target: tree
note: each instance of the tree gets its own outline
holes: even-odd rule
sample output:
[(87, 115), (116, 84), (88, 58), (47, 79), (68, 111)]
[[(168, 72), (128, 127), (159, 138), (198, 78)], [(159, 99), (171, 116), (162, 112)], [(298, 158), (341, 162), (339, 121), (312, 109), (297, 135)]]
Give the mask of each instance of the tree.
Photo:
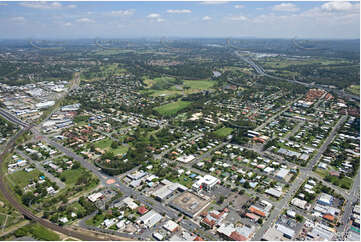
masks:
[(298, 214), (297, 213), (296, 217), (295, 217), (298, 222), (303, 222), (303, 218), (304, 220), (303, 216), (302, 216)]
[(28, 206), (33, 199), (34, 201), (36, 197), (34, 196), (32, 192), (28, 192), (24, 194), (23, 194), (21, 198), (23, 203), (24, 204)]
[(114, 149), (118, 148), (119, 146), (119, 142), (117, 141), (113, 141), (111, 145), (111, 148)]
[(222, 194), (219, 198), (219, 201), (218, 199), (217, 204), (222, 205), (220, 204), (224, 204), (223, 203), (225, 199), (225, 198)]
[(28, 231), (24, 228), (21, 228), (17, 229), (14, 233), (15, 237), (19, 238), (17, 237), (22, 237), (26, 236)]

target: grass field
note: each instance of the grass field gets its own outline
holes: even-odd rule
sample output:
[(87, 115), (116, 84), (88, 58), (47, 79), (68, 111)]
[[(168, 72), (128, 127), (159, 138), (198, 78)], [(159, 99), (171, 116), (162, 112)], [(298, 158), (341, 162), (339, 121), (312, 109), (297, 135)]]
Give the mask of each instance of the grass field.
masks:
[(59, 235), (52, 231), (51, 231), (39, 224), (29, 224), (31, 225), (26, 225), (30, 227), (29, 229), (31, 234), (37, 239), (39, 240), (52, 241), (59, 241), (60, 239)]
[(129, 50), (113, 49), (103, 49), (105, 50), (96, 51), (95, 54), (98, 55), (115, 55), (125, 53), (135, 52), (133, 50)]
[(358, 95), (360, 95), (360, 85), (352, 85), (348, 87), (347, 90), (353, 94)]
[(266, 68), (284, 68), (293, 65), (301, 65), (318, 64), (322, 65), (341, 64), (345, 64), (349, 63), (347, 61), (339, 60), (335, 60), (317, 59), (313, 58), (305, 59), (293, 60), (285, 58), (279, 57), (271, 57), (265, 59), (267, 60), (263, 61), (258, 61)]
[(26, 172), (22, 170), (20, 171), (15, 172), (9, 175), (8, 177), (12, 186), (18, 185), (21, 189), (22, 188), (29, 184), (29, 182), (31, 179), (38, 178), (40, 173), (40, 171), (36, 169), (34, 169), (34, 170), (30, 172)]
[(233, 130), (232, 128), (222, 127), (224, 128), (221, 128), (213, 132), (213, 134), (214, 134), (219, 137), (224, 138), (231, 134)]
[(158, 87), (167, 86), (166, 82), (171, 82), (176, 79), (172, 77), (160, 77), (162, 78), (146, 79), (145, 78), (144, 82), (147, 86), (146, 85), (147, 90), (142, 90), (143, 93), (150, 93), (153, 97), (162, 96), (166, 96), (168, 97), (177, 95), (181, 95), (185, 94), (186, 95), (204, 90), (210, 89), (215, 85), (215, 81), (205, 79), (201, 80), (184, 80), (182, 85), (173, 85), (167, 88), (153, 89), (154, 84), (158, 86)]
[(65, 181), (66, 185), (74, 185), (77, 181), (80, 176), (84, 173), (84, 170), (80, 168), (76, 169), (71, 169), (64, 171), (63, 171), (61, 176), (65, 177)]
[(160, 78), (148, 79), (144, 80), (144, 83), (147, 84), (147, 88), (151, 88), (153, 85), (157, 84), (161, 84), (174, 81), (176, 79), (173, 77), (158, 77)]
[(184, 81), (184, 85), (185, 87), (189, 87), (190, 89), (194, 89), (205, 90), (210, 88), (215, 85), (215, 81), (213, 81), (205, 79), (206, 80), (188, 80)]
[(119, 147), (115, 149), (111, 148), (111, 145), (113, 141), (109, 138), (107, 138), (102, 140), (98, 142), (97, 142), (94, 144), (96, 148), (99, 148), (104, 150), (113, 152), (114, 155), (123, 154), (124, 154), (128, 151), (128, 147), (124, 146), (119, 146)]
[(153, 109), (159, 113), (159, 114), (169, 116), (169, 115), (173, 115), (177, 113), (179, 111), (185, 108), (191, 104), (191, 102), (187, 101), (176, 101), (178, 102), (169, 103), (155, 108)]
[[(351, 178), (345, 177), (342, 178), (334, 176), (330, 176), (331, 180), (331, 183), (335, 185), (346, 189), (350, 189), (352, 185), (353, 181)], [(329, 170), (319, 169), (318, 167), (315, 172), (324, 178), (325, 177), (329, 174)]]

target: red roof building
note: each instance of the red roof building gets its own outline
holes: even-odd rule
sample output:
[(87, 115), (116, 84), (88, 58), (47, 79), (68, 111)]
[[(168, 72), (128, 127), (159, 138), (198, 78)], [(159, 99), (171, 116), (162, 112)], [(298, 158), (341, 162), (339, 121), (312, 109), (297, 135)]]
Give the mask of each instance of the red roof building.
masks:
[(197, 236), (193, 241), (204, 241), (201, 237)]
[(230, 234), (229, 238), (230, 238), (235, 241), (245, 241), (248, 239), (237, 232), (235, 231), (234, 231)]
[(148, 212), (148, 209), (144, 206), (142, 206), (138, 208), (138, 213), (142, 215), (143, 215)]

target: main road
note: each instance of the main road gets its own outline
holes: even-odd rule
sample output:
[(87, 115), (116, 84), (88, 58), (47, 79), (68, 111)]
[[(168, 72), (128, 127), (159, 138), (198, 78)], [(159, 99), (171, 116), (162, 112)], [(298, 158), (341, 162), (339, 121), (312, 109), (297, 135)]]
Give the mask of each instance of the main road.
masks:
[[(7, 201), (25, 217), (37, 222), (46, 227), (50, 229), (72, 237), (79, 238), (77, 239), (88, 241), (93, 241), (100, 240), (96, 237), (76, 232), (57, 225), (39, 217), (35, 215), (28, 209), (21, 204), (19, 202), (14, 196), (10, 188), (6, 182), (4, 176), (0, 176), (0, 190), (3, 195)], [(8, 151), (13, 150), (14, 148), (16, 139), (25, 133), (28, 129), (27, 127), (26, 129), (22, 129), (14, 136), (10, 139), (5, 148), (3, 152), (0, 156), (0, 167), (3, 167), (3, 162), (7, 155)]]
[(309, 163), (305, 169), (300, 169), (300, 173), (293, 183), (291, 185), (285, 196), (281, 200), (274, 204), (274, 208), (266, 221), (253, 237), (252, 240), (256, 241), (260, 241), (268, 229), (272, 227), (274, 223), (281, 213), (283, 209), (287, 208), (289, 203), (293, 196), (301, 186), (312, 173), (312, 169), (334, 138), (337, 132), (337, 131), (344, 122), (348, 116), (342, 116), (332, 130), (326, 140), (320, 148), (317, 153)]
[(360, 97), (359, 96), (346, 93), (342, 90), (338, 90), (325, 87), (317, 84), (307, 83), (290, 79), (288, 79), (280, 77), (267, 74), (263, 68), (255, 63), (252, 59), (245, 57), (247, 56), (242, 55), (237, 51), (233, 52), (244, 61), (251, 65), (254, 70), (260, 75), (268, 77), (273, 79), (285, 81), (302, 85), (311, 88), (311, 87), (322, 88), (328, 91), (330, 91), (334, 92), (338, 95), (348, 99), (349, 100), (353, 99), (359, 101)]

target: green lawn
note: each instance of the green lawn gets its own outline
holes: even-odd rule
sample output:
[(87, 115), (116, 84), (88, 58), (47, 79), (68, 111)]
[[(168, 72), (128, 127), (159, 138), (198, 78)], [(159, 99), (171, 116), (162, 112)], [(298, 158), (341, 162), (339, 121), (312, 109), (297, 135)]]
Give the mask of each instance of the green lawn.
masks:
[(191, 188), (193, 184), (196, 181), (192, 179), (187, 175), (184, 174), (184, 173), (178, 177), (177, 178), (172, 180), (171, 178), (172, 183), (173, 182), (175, 182), (185, 186), (189, 188)]
[(70, 169), (63, 172), (61, 176), (63, 176), (65, 177), (65, 181), (66, 185), (74, 185), (82, 174), (83, 174), (84, 170), (80, 168), (76, 169)]
[(356, 95), (360, 95), (360, 85), (352, 85), (346, 89), (348, 90), (348, 91)]
[(169, 103), (155, 108), (153, 109), (159, 113), (159, 114), (168, 116), (176, 114), (179, 111), (185, 108), (191, 104), (191, 102), (187, 101), (176, 101), (178, 102)]
[[(340, 178), (340, 177), (333, 176), (329, 176), (330, 180), (331, 178), (330, 183), (332, 183), (332, 184), (346, 189), (350, 189), (352, 185), (353, 181), (351, 178), (345, 177)], [(315, 170), (315, 172), (324, 178), (325, 177), (328, 175), (330, 170), (319, 169), (319, 168)]]
[(215, 83), (215, 81), (207, 80), (188, 80), (184, 81), (184, 87), (189, 87), (191, 89), (199, 89), (203, 90), (211, 88)]
[(52, 231), (46, 228), (39, 224), (32, 224), (32, 226), (30, 228), (30, 232), (35, 238), (39, 240), (52, 241), (59, 241), (60, 239), (59, 235)]
[(115, 149), (111, 148), (111, 143), (112, 145), (113, 140), (109, 138), (107, 138), (97, 142), (94, 144), (96, 148), (99, 148), (104, 150), (113, 152), (114, 155), (123, 154), (124, 154), (128, 151), (128, 147), (126, 146), (119, 146), (119, 147)]
[[(174, 84), (168, 85), (168, 83), (174, 83), (175, 78), (171, 77), (162, 77), (158, 78), (150, 79), (145, 79), (144, 82), (147, 85), (145, 90), (142, 90), (142, 93), (148, 93), (153, 96), (171, 96), (189, 94), (199, 92), (199, 91), (208, 89), (215, 85), (215, 81), (205, 79), (203, 80), (184, 80), (183, 83), (178, 85)], [(153, 88), (154, 86), (158, 86), (158, 88)]]
[(161, 86), (169, 82), (172, 82), (176, 79), (173, 77), (158, 77), (160, 78), (148, 79), (144, 80), (144, 83), (147, 84), (147, 88), (151, 88), (153, 85), (157, 84)]
[(9, 175), (8, 177), (12, 186), (18, 185), (21, 189), (22, 188), (29, 184), (30, 179), (38, 178), (40, 174), (40, 171), (36, 169), (34, 169), (34, 170), (30, 172), (26, 172), (22, 170), (20, 171), (15, 172)]
[(104, 220), (105, 219), (105, 215), (103, 214), (98, 214), (96, 215), (92, 218), (86, 221), (85, 223), (88, 225), (98, 227)]
[(213, 132), (213, 134), (214, 134), (219, 137), (224, 138), (231, 134), (233, 130), (232, 128), (222, 127), (224, 128), (221, 128)]
[(125, 53), (135, 52), (132, 50), (125, 50), (117, 49), (113, 48), (115, 49), (106, 49), (99, 51), (97, 51), (93, 54), (98, 55), (115, 55)]

